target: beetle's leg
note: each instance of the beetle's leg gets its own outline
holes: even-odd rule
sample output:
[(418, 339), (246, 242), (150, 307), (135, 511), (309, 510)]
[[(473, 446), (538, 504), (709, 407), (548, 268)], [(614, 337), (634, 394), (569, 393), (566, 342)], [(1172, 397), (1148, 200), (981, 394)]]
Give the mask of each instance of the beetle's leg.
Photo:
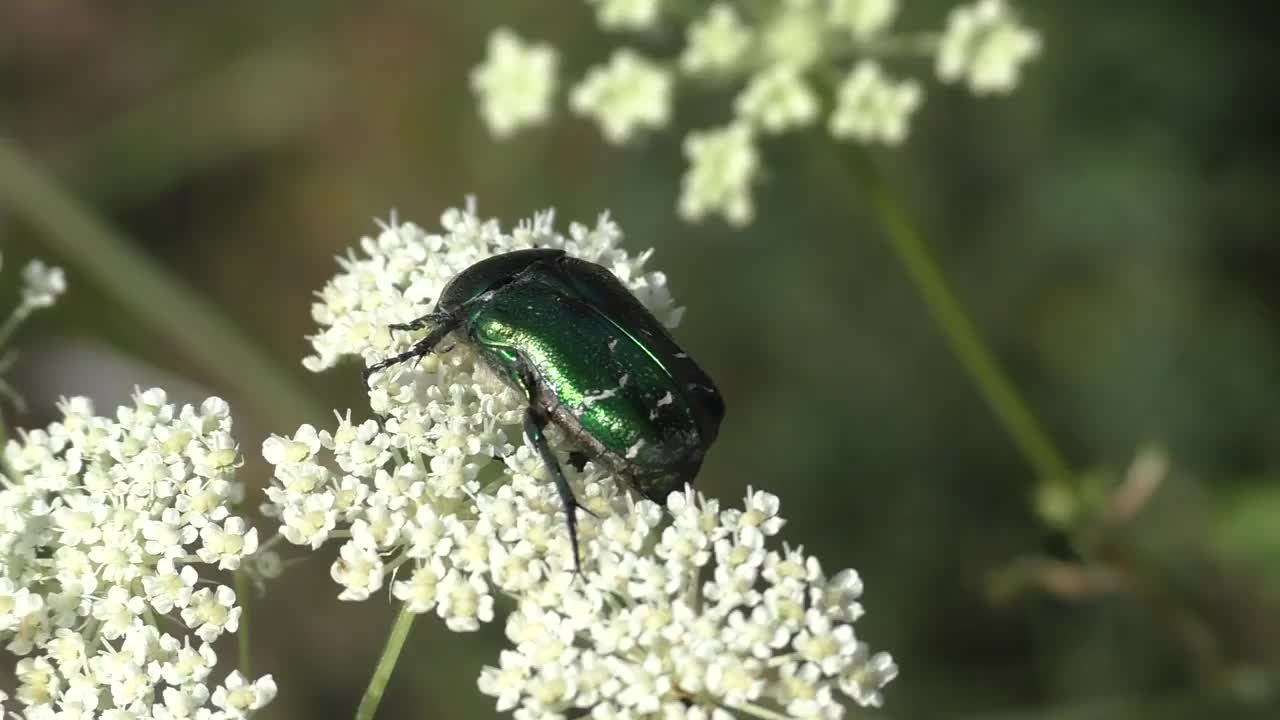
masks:
[(576, 573), (581, 574), (581, 564), (577, 530), (576, 509), (579, 505), (573, 495), (567, 480), (543, 433), (543, 428), (549, 420), (542, 409), (531, 403), (526, 410), (524, 425), (525, 432), (532, 444), (538, 452), (555, 482), (566, 516), (571, 543), (575, 569)]
[(520, 379), (529, 401), (524, 420), (524, 430), (530, 441), (539, 454), (555, 483), (566, 516), (576, 573), (582, 575), (577, 529), (576, 508), (586, 509), (578, 503), (553, 451), (542, 430), (550, 420), (546, 411), (537, 404), (537, 384), (533, 372), (521, 357), (517, 364)]
[(438, 320), (434, 312), (408, 322), (392, 324), (388, 326), (391, 329), (396, 330), (411, 331), (421, 329), (430, 325)]
[[(405, 330), (410, 326), (421, 327), (432, 326), (431, 331), (406, 351), (385, 359), (366, 368), (362, 373), (362, 379), (368, 388), (370, 376), (375, 373), (409, 360), (420, 358), (432, 352), (442, 339), (455, 329), (461, 321), (460, 317), (453, 315), (438, 315), (432, 314), (403, 325)], [(393, 325), (392, 328), (401, 329), (402, 326)]]

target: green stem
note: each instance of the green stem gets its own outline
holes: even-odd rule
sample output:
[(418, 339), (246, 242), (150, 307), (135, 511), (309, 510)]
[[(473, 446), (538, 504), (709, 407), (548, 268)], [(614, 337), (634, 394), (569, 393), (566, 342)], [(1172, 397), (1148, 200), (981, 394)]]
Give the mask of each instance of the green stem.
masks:
[(854, 148), (849, 152), (850, 166), (863, 185), (872, 208), (898, 257), (957, 358), (1025, 459), (1033, 468), (1046, 488), (1069, 488), (1074, 474), (1067, 462), (998, 362), (949, 285), (941, 268), (922, 235), (899, 204), (872, 160), (864, 151)]
[(30, 315), (31, 307), (25, 303), (21, 303), (0, 326), (0, 347), (4, 346), (10, 337), (20, 324)]
[(318, 406), (292, 374), (284, 371), (229, 322), (217, 307), (184, 284), (71, 196), (57, 181), (46, 173), (12, 140), (0, 134), (0, 207), (29, 222), (81, 275), (94, 281), (133, 318), (173, 341), (188, 356), (202, 363), (221, 385), (273, 425), (288, 426), (302, 417), (324, 417), (328, 411)]
[(250, 605), (251, 591), (251, 585), (249, 576), (242, 567), (234, 573), (234, 580), (235, 590), (241, 609), (238, 631), (239, 664), (237, 669), (247, 678), (252, 678), (251, 615), (252, 609)]
[(357, 710), (356, 720), (369, 720), (373, 719), (416, 615), (409, 611), (407, 604), (402, 609), (390, 633), (384, 650)]
[[(111, 206), (125, 206), (142, 198), (155, 197), (199, 173), (225, 166), (253, 152), (276, 147), (312, 120), (318, 101), (331, 96), (334, 75), (305, 41), (286, 36), (274, 38), (269, 48), (247, 53), (213, 70), (194, 74), (189, 80), (131, 106), (50, 149), (46, 166), (66, 170), (65, 181), (82, 197)], [(139, 146), (149, 149), (146, 162), (131, 162)]]

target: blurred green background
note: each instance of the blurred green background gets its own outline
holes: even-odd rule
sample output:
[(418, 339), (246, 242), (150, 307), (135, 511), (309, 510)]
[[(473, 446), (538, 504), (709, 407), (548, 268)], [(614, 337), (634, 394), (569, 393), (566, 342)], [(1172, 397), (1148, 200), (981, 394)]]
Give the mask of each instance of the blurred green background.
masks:
[[(823, 558), (828, 571), (856, 566), (868, 584), (860, 636), (895, 655), (903, 674), (888, 690), (885, 718), (1275, 718), (1280, 647), (1280, 207), (1280, 100), (1271, 68), (1276, 4), (1167, 1), (1018, 3), (1046, 46), (1012, 98), (977, 101), (959, 89), (931, 87), (906, 149), (877, 156), (1003, 362), (1106, 512), (1140, 449), (1162, 449), (1170, 467), (1148, 501), (1122, 517), (1088, 525), (1084, 539), (1047, 528), (1036, 512), (1036, 480), (955, 360), (885, 242), (856, 185), (816, 132), (768, 143), (756, 224), (738, 233), (716, 223), (690, 227), (676, 219), (681, 133), (659, 134), (626, 151), (606, 146), (593, 126), (573, 117), (499, 144), (480, 125), (467, 79), (495, 25), (557, 44), (570, 77), (604, 58), (621, 38), (599, 35), (584, 3), (282, 0), (273, 3), (9, 2), (0, 7), (0, 216), (4, 307), (10, 307), (18, 264), (34, 254), (67, 267), (71, 293), (19, 335), (23, 358), (9, 378), (31, 404), (18, 426), (48, 423), (58, 394), (89, 394), (107, 411), (138, 385), (163, 385), (184, 402), (212, 392), (232, 400), (251, 486), (266, 482), (258, 451), (264, 435), (327, 422), (329, 407), (363, 409), (356, 367), (312, 377), (301, 369), (312, 296), (337, 269), (333, 260), (390, 211), (433, 228), (442, 210), (475, 193), (482, 213), (511, 222), (553, 205), (565, 223), (612, 210), (635, 252), (652, 245), (687, 318), (677, 334), (724, 389), (730, 413), (699, 482), (702, 489), (733, 502), (749, 484), (781, 494), (789, 539)], [(393, 617), (389, 602), (338, 603), (324, 554), (292, 568), (255, 607), (257, 672), (273, 672), (282, 690), (265, 718), (350, 718)], [(235, 380), (263, 369), (182, 344), (99, 279), (103, 257), (66, 243), (96, 234), (86, 218), (116, 230), (124, 248), (159, 263), (254, 343), (301, 399), (270, 406)], [(474, 635), (453, 635), (427, 618), (418, 622), (380, 717), (485, 718), (495, 714), (474, 680), (504, 642), (499, 622)], [(682, 96), (676, 122), (685, 130), (723, 122), (722, 99)], [(216, 344), (217, 321), (182, 308), (151, 309)], [(920, 0), (906, 8), (905, 27), (939, 26), (950, 3)], [(35, 161), (31, 168), (8, 161), (16, 147)], [(678, 38), (649, 38), (645, 47), (673, 48)]]

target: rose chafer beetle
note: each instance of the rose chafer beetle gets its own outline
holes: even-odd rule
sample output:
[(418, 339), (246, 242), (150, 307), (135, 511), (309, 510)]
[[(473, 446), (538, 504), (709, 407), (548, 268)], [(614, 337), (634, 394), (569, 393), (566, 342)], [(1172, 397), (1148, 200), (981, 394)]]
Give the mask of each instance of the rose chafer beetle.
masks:
[(411, 322), (390, 326), (400, 330), (428, 330), (425, 336), (404, 352), (369, 366), (363, 373), (367, 385), (372, 374), (431, 353), (452, 332), (477, 352), (484, 362), (528, 400), (523, 430), (555, 481), (566, 514), (575, 565), (581, 571), (575, 511), (579, 506), (543, 431), (549, 422), (560, 426), (584, 453), (609, 467), (641, 494), (662, 505), (668, 494), (693, 480), (724, 416), (724, 403), (712, 379), (681, 349), (654, 316), (605, 268), (554, 249), (527, 249), (489, 257), (460, 272), (445, 286), (432, 312)]

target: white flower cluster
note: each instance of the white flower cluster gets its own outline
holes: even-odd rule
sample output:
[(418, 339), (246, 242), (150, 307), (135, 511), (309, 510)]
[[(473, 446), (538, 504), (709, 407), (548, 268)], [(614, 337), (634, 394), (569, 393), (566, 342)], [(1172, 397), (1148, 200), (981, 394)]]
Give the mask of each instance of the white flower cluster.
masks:
[(87, 398), (70, 398), (58, 404), (63, 417), (45, 429), (26, 432), (3, 448), (7, 475), (0, 490), (0, 642), (19, 659), (14, 670), (22, 716), (31, 720), (89, 718), (113, 720), (198, 718), (204, 720), (244, 718), (273, 699), (276, 687), (270, 675), (251, 682), (235, 671), (210, 691), (210, 677), (217, 660), (211, 643), (237, 629), (240, 613), (233, 589), (217, 582), (210, 570), (236, 570), (257, 548), (257, 534), (229, 509), (242, 492), (233, 475), (242, 462), (230, 432), (231, 420), (226, 402), (211, 397), (199, 407), (171, 405), (161, 389), (135, 393), (133, 406), (118, 408), (115, 419), (96, 416)]
[(732, 711), (769, 718), (842, 718), (845, 712), (841, 694), (862, 706), (880, 706), (882, 688), (896, 676), (897, 668), (888, 653), (875, 653), (854, 634), (853, 622), (861, 616), (862, 581), (852, 569), (827, 577), (816, 559), (794, 548), (770, 549), (766, 543), (783, 525), (776, 496), (748, 490), (743, 509), (720, 509), (718, 503), (688, 490), (671, 494), (666, 507), (671, 521), (662, 524), (663, 508), (643, 500), (627, 514), (606, 518), (593, 545), (597, 567), (583, 583), (562, 576), (522, 596), (505, 629), (514, 649), (503, 651), (498, 666), (485, 668), (479, 681), (481, 691), (496, 698), (499, 711), (514, 709), (517, 720), (572, 717), (574, 710), (590, 710), (590, 718), (689, 718), (730, 720)]
[[(752, 220), (751, 189), (759, 174), (757, 138), (810, 127), (825, 115), (828, 131), (836, 140), (897, 146), (907, 138), (910, 118), (923, 102), (922, 84), (913, 79), (897, 79), (883, 68), (885, 62), (914, 57), (932, 58), (939, 81), (964, 83), (977, 95), (1008, 93), (1016, 87), (1021, 66), (1040, 52), (1039, 34), (1022, 24), (1004, 0), (980, 0), (954, 9), (941, 33), (900, 33), (892, 30), (900, 0), (783, 0), (768, 3), (716, 0), (690, 18), (689, 4), (666, 0), (591, 0), (600, 28), (610, 31), (655, 31), (665, 19), (684, 27), (685, 47), (671, 60), (650, 59), (630, 48), (617, 49), (607, 64), (590, 69), (569, 94), (569, 107), (577, 114), (595, 119), (607, 141), (623, 145), (644, 132), (669, 125), (676, 82), (681, 79), (721, 87), (730, 82), (741, 83), (726, 126), (691, 133), (684, 146), (689, 165), (679, 205), (683, 217), (694, 221), (716, 212), (737, 226)], [(484, 119), (495, 136), (504, 137), (519, 128), (548, 120), (557, 81), (553, 48), (523, 43), (509, 28), (499, 28), (490, 37), (488, 56), (472, 75)], [(722, 152), (705, 151), (708, 142), (714, 142)]]
[[(385, 589), (416, 613), (435, 612), (454, 631), (472, 631), (493, 619), (496, 594), (517, 598), (520, 609), (507, 626), (516, 646), (479, 681), (504, 710), (519, 706), (518, 717), (558, 717), (562, 709), (594, 707), (595, 717), (641, 717), (688, 708), (745, 707), (757, 701), (836, 718), (841, 711), (836, 689), (863, 704), (879, 703), (878, 689), (897, 672), (888, 655), (873, 655), (852, 636), (860, 585), (851, 570), (825, 579), (816, 561), (797, 550), (767, 551), (764, 540), (780, 529), (775, 497), (751, 492), (745, 510), (719, 511), (715, 503), (690, 494), (672, 493), (668, 509), (630, 497), (614, 476), (588, 461), (579, 471), (568, 460), (570, 446), (553, 425), (547, 434), (584, 513), (578, 514), (583, 573), (576, 575), (561, 501), (541, 459), (524, 438), (521, 422), (525, 401), (486, 368), (465, 344), (447, 341), (441, 351), (374, 375), (369, 401), (383, 422), (340, 416), (332, 430), (303, 425), (293, 436), (268, 438), (262, 452), (275, 471), (264, 512), (279, 518), (284, 539), (314, 549), (331, 538), (344, 541), (331, 571), (342, 599), (363, 600)], [(572, 224), (566, 236), (555, 231), (549, 211), (507, 232), (469, 209), (446, 211), (439, 234), (393, 221), (341, 261), (342, 270), (323, 290), (312, 312), (322, 330), (311, 339), (315, 352), (303, 364), (317, 372), (354, 356), (366, 366), (408, 348), (417, 335), (386, 328), (425, 315), (453, 275), (490, 255), (532, 247), (553, 247), (608, 267), (662, 321), (673, 326), (680, 318), (660, 273), (644, 271), (649, 252), (632, 257), (618, 247), (621, 230), (604, 215), (594, 227)], [(715, 559), (714, 577), (705, 585), (698, 577)]]
[[(355, 422), (347, 414), (332, 431), (303, 426), (291, 437), (272, 437), (263, 444), (264, 457), (275, 467), (265, 512), (281, 519), (281, 534), (291, 543), (317, 548), (329, 538), (346, 538), (331, 572), (344, 600), (362, 600), (389, 584), (392, 593), (418, 612), (436, 611), (455, 630), (472, 630), (493, 618), (493, 589), (515, 593), (573, 569), (571, 551), (560, 500), (540, 457), (525, 441), (522, 429), (524, 399), (491, 374), (468, 348), (460, 345), (372, 376), (371, 408), (385, 419)], [(326, 286), (312, 312), (324, 329), (311, 339), (316, 353), (303, 363), (316, 372), (354, 355), (367, 365), (409, 347), (414, 336), (387, 328), (426, 314), (448, 280), (483, 257), (529, 247), (555, 247), (611, 269), (658, 318), (672, 325), (679, 319), (662, 274), (643, 270), (649, 254), (632, 257), (618, 247), (620, 229), (604, 215), (593, 228), (574, 223), (566, 236), (555, 231), (551, 212), (540, 214), (508, 234), (470, 209), (445, 212), (443, 234), (431, 234), (412, 224), (392, 224), (361, 243), (361, 254), (342, 259), (343, 271)], [(627, 497), (591, 462), (579, 473), (567, 462), (567, 445), (560, 461), (580, 502), (602, 518), (627, 510)], [(581, 515), (579, 537), (588, 544), (597, 532), (597, 519)], [(558, 430), (549, 427), (550, 442), (561, 446)]]
[(550, 118), (552, 97), (556, 87), (556, 71), (557, 57), (553, 48), (546, 45), (526, 45), (509, 30), (501, 29), (491, 35), (488, 42), (488, 62), (472, 71), (471, 86), (482, 97), (481, 112), (490, 131), (498, 137), (505, 137), (522, 128), (540, 124)]
[(66, 289), (65, 275), (61, 268), (54, 266), (49, 266), (39, 259), (32, 259), (22, 271), (23, 284), (21, 295), (21, 304), (33, 309), (50, 307)]

